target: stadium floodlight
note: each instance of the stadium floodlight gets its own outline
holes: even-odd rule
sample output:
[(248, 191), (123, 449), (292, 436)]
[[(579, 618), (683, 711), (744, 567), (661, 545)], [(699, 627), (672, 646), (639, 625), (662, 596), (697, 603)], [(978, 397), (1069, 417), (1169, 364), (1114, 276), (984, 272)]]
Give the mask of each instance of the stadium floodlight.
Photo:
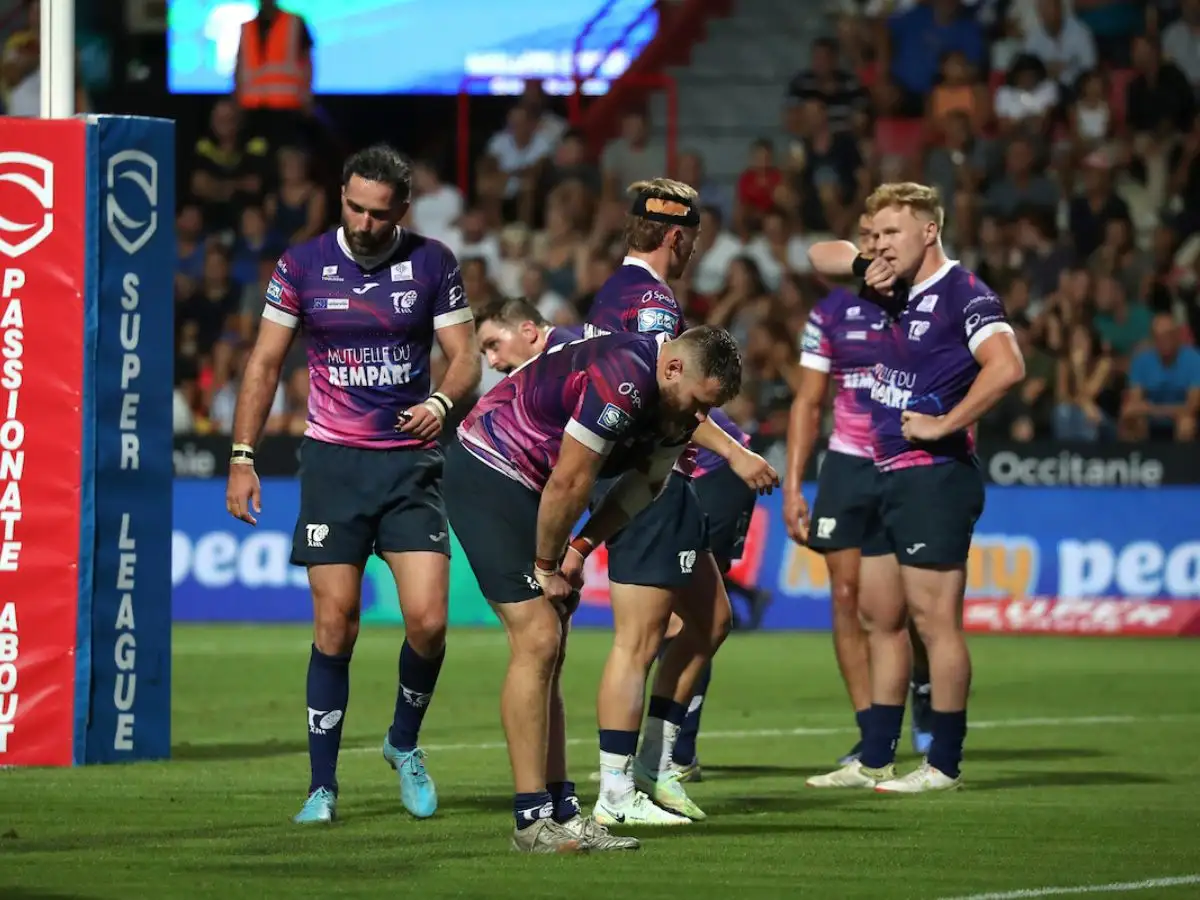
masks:
[(42, 0), (40, 11), (40, 112), (42, 118), (58, 119), (73, 116), (75, 111), (75, 0)]

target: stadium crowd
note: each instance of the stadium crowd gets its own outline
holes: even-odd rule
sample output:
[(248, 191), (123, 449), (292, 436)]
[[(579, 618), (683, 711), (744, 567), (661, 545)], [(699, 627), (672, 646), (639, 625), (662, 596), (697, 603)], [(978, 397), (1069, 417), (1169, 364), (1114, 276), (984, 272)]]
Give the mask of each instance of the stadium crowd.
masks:
[[(746, 389), (727, 409), (744, 429), (765, 438), (783, 435), (797, 371), (797, 337), (823, 286), (810, 272), (806, 247), (831, 235), (852, 236), (863, 199), (879, 181), (910, 178), (938, 186), (948, 209), (947, 247), (1003, 296), (1028, 361), (1026, 382), (982, 426), (1001, 440), (1193, 439), (1200, 405), (1200, 257), (1200, 1), (1040, 0), (836, 0), (837, 36), (816, 42), (809, 65), (787, 85), (780, 130), (747, 146), (746, 169), (732, 185), (706, 177), (703, 145), (683, 148), (672, 173), (702, 191), (703, 230), (692, 266), (675, 290), (690, 319), (729, 327), (744, 350)], [(469, 300), (476, 307), (500, 296), (526, 295), (554, 324), (578, 322), (594, 292), (620, 261), (625, 184), (668, 170), (665, 148), (642, 112), (631, 109), (597, 160), (532, 82), (476, 163), (471, 197), (442, 179), (445, 160), (417, 161), (409, 225), (448, 244), (460, 259)], [(310, 153), (260, 133), (233, 99), (220, 99), (212, 109), (209, 130), (189, 153), (190, 189), (178, 211), (176, 432), (228, 432), (238, 385), (274, 262), (284, 248), (337, 221), (336, 177), (318, 177)], [(303, 432), (308, 376), (297, 349), (273, 406), (267, 433)], [(24, 31), (5, 47), (2, 89), (8, 100), (36, 70), (36, 42)], [(483, 390), (500, 377), (485, 367)]]

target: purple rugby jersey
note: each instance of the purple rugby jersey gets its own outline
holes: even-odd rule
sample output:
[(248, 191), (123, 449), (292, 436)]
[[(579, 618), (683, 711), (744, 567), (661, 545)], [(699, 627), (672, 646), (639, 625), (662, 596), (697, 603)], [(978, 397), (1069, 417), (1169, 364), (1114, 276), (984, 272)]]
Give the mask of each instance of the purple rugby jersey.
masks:
[(480, 399), (458, 428), (458, 438), (466, 450), (487, 465), (538, 493), (542, 492), (558, 459), (565, 433), (596, 452), (609, 456), (602, 473), (608, 478), (638, 466), (659, 442), (660, 428), (657, 359), (664, 337), (622, 333), (572, 341), (551, 347), (518, 368)]
[[(619, 268), (598, 291), (589, 312), (585, 332), (589, 336), (618, 332), (663, 333), (674, 339), (684, 331), (684, 316), (672, 290), (646, 262), (627, 255)], [(692, 478), (700, 477), (728, 463), (718, 454), (694, 445), (681, 458), (676, 470)], [(715, 424), (744, 446), (748, 446), (749, 438), (721, 410), (713, 409), (709, 416)]]
[(394, 245), (375, 260), (358, 259), (349, 251), (340, 228), (289, 249), (279, 261), (267, 289), (264, 319), (292, 328), (302, 326), (306, 336), (310, 386), (306, 437), (325, 442), (371, 449), (435, 447), (437, 441), (423, 441), (395, 430), (398, 412), (424, 401), (430, 394), (430, 355), (436, 329), (473, 321), (454, 254), (439, 242), (400, 228)]
[(968, 430), (959, 431), (936, 442), (910, 444), (901, 433), (901, 412), (906, 409), (934, 416), (944, 414), (964, 399), (980, 369), (974, 355), (979, 345), (996, 333), (1012, 333), (1000, 298), (973, 273), (949, 259), (937, 272), (911, 289), (906, 306), (890, 330), (889, 339), (883, 342), (870, 393), (876, 464), (884, 471), (957, 460), (972, 461), (975, 441)]
[(829, 450), (853, 456), (873, 459), (871, 388), (874, 384), (873, 367), (882, 357), (881, 344), (890, 339), (890, 318), (880, 307), (842, 288), (835, 288), (812, 309), (802, 337), (800, 366), (829, 374), (836, 386), (833, 408), (833, 427), (829, 443)]

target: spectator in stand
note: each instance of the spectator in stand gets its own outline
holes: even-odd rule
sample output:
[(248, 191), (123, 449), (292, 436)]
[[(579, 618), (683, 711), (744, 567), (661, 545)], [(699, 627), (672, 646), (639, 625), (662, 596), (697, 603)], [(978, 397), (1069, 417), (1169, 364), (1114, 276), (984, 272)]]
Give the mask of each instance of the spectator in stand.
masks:
[(1029, 319), (1023, 315), (1010, 313), (1009, 319), (1025, 362), (1025, 377), (1018, 389), (1010, 391), (996, 408), (981, 424), (982, 429), (996, 439), (1027, 442), (1047, 436), (1050, 430), (1050, 413), (1056, 385), (1056, 361), (1035, 343)]
[[(232, 433), (235, 407), (245, 367), (250, 354), (250, 346), (244, 343), (228, 346), (227, 359), (222, 361), (222, 370), (214, 376), (218, 385), (213, 393), (209, 409), (209, 418), (215, 432), (228, 435)], [(282, 379), (276, 387), (263, 434), (278, 434), (287, 432), (288, 421), (286, 392)]]
[(749, 164), (739, 177), (737, 184), (737, 202), (742, 209), (751, 213), (757, 220), (774, 207), (774, 193), (782, 182), (783, 176), (774, 159), (774, 147), (770, 140), (760, 138), (751, 145)]
[(520, 103), (529, 113), (533, 120), (536, 133), (543, 140), (553, 146), (557, 146), (567, 131), (567, 124), (565, 120), (548, 109), (547, 97), (541, 80), (531, 79), (526, 80)]
[(812, 268), (807, 256), (810, 242), (795, 230), (795, 225), (781, 208), (773, 207), (763, 216), (761, 233), (746, 246), (746, 255), (753, 259), (767, 289), (773, 292), (778, 290), (786, 272), (807, 272)]
[(174, 372), (173, 409), (173, 433), (177, 435), (195, 433), (200, 431), (194, 411), (199, 402), (198, 373), (197, 367), (192, 357), (177, 355)]
[(583, 185), (589, 193), (598, 196), (603, 188), (600, 170), (589, 161), (584, 135), (579, 130), (569, 130), (563, 134), (550, 165), (545, 170), (545, 176), (541, 193), (547, 196), (555, 189), (566, 182), (574, 181)]
[(321, 233), (327, 226), (327, 195), (311, 176), (309, 155), (297, 146), (282, 147), (277, 154), (278, 170), (278, 183), (265, 199), (264, 207), (272, 232), (285, 240), (287, 245), (294, 245), (311, 239)]
[(882, 86), (879, 107), (883, 113), (915, 118), (923, 116), (925, 111), (924, 98), (931, 92), (939, 73), (942, 56), (951, 51), (959, 51), (981, 72), (987, 65), (987, 52), (982, 27), (958, 0), (929, 0), (894, 15), (888, 20), (886, 38), (882, 46), (881, 65), (891, 80)]
[(479, 178), (488, 185), (488, 201), (500, 200), (504, 221), (519, 218), (528, 224), (532, 222), (538, 186), (543, 176), (543, 169), (554, 152), (555, 146), (549, 137), (538, 131), (537, 114), (519, 103), (508, 111), (506, 127), (490, 138), (479, 167)]
[(1010, 220), (1022, 209), (1037, 209), (1051, 211), (1057, 209), (1061, 196), (1059, 188), (1050, 178), (1035, 171), (1036, 152), (1029, 139), (1023, 136), (1013, 136), (1006, 149), (1004, 175), (990, 186), (984, 197), (984, 209), (986, 213)]
[(1068, 121), (1071, 139), (1077, 156), (1089, 153), (1104, 147), (1113, 135), (1114, 121), (1109, 101), (1110, 91), (1107, 79), (1101, 70), (1093, 70), (1083, 74), (1074, 92), (1074, 98), (1069, 108)]
[(1116, 279), (1111, 277), (1094, 278), (1096, 312), (1092, 323), (1103, 342), (1121, 357), (1130, 357), (1150, 336), (1152, 315), (1147, 305), (1129, 299)]
[(501, 261), (498, 268), (491, 274), (502, 296), (517, 297), (522, 294), (521, 283), (528, 261), (532, 240), (532, 232), (522, 223), (510, 223), (500, 232), (499, 239), (501, 254)]
[(1072, 327), (1067, 337), (1067, 353), (1057, 361), (1053, 434), (1056, 440), (1073, 441), (1096, 441), (1112, 427), (1097, 402), (1112, 376), (1113, 363), (1110, 354), (1104, 350), (1094, 332), (1086, 324), (1080, 323)]
[(1075, 15), (1065, 10), (1063, 0), (1039, 0), (1034, 26), (1025, 36), (1024, 52), (1038, 58), (1044, 65), (1051, 78), (1064, 90), (1071, 91), (1083, 74), (1094, 69), (1097, 63), (1096, 47), (1092, 34)]
[(231, 318), (239, 315), (242, 297), (230, 277), (230, 262), (228, 252), (221, 244), (210, 244), (207, 249), (203, 277), (194, 295), (187, 300), (179, 318), (194, 322), (198, 327), (197, 341), (201, 352), (212, 347), (216, 340), (232, 326), (236, 327), (236, 323), (231, 323)]
[(1180, 7), (1180, 18), (1162, 31), (1162, 49), (1164, 57), (1180, 69), (1194, 87), (1200, 87), (1200, 0), (1182, 0)]
[(259, 14), (242, 25), (234, 75), (234, 99), (251, 119), (251, 128), (278, 145), (297, 140), (303, 127), (302, 118), (311, 112), (313, 105), (313, 37), (302, 16), (279, 9), (276, 0), (261, 0)]
[(1152, 439), (1186, 441), (1194, 440), (1200, 408), (1200, 352), (1193, 347), (1182, 345), (1179, 325), (1167, 314), (1155, 315), (1152, 327), (1153, 347), (1145, 349), (1134, 358), (1130, 368), (1129, 385), (1122, 410), (1121, 427), (1128, 439), (1143, 440), (1147, 435)]
[(1060, 100), (1059, 84), (1049, 76), (1045, 66), (1037, 57), (1024, 54), (1016, 58), (1007, 74), (1005, 83), (997, 90), (995, 98), (995, 113), (1002, 138), (1010, 138), (1018, 134), (1040, 142), (1050, 134), (1051, 125)]
[(1181, 241), (1200, 231), (1200, 116), (1193, 120), (1193, 126), (1182, 139), (1176, 142), (1169, 154), (1169, 166), (1171, 171), (1169, 191), (1176, 201), (1179, 212), (1170, 218), (1169, 223), (1175, 234), (1176, 239)]
[(990, 92), (979, 72), (961, 51), (954, 50), (945, 54), (942, 60), (939, 81), (928, 96), (925, 115), (928, 134), (935, 140), (943, 139), (947, 129), (947, 119), (956, 113), (967, 116), (972, 133), (981, 135), (992, 120), (992, 102)]
[[(578, 282), (577, 264), (586, 246), (585, 235), (577, 225), (573, 213), (577, 206), (569, 201), (566, 195), (557, 192), (546, 201), (546, 229), (534, 237), (532, 252), (533, 259), (542, 267), (545, 287), (565, 300), (573, 300), (577, 294)], [(536, 302), (535, 297), (528, 298)]]
[(536, 306), (542, 317), (555, 326), (566, 325), (573, 325), (579, 322), (579, 318), (569, 300), (547, 286), (545, 268), (535, 263), (528, 263), (522, 275), (520, 294)]
[(261, 258), (281, 255), (287, 245), (269, 228), (266, 215), (261, 206), (249, 205), (242, 208), (239, 233), (232, 246), (230, 265), (231, 278), (239, 293), (248, 285), (258, 283)]
[(1087, 260), (1101, 244), (1109, 220), (1115, 218), (1131, 219), (1128, 204), (1113, 191), (1111, 167), (1106, 156), (1097, 152), (1086, 159), (1083, 174), (1083, 189), (1080, 195), (1071, 200), (1069, 208), (1069, 222), (1077, 256), (1080, 261)]
[(409, 216), (412, 228), (418, 233), (446, 243), (453, 241), (453, 228), (463, 213), (463, 198), (458, 188), (442, 182), (436, 164), (428, 160), (420, 160), (415, 163), (413, 169), (413, 198)]
[(1076, 13), (1080, 20), (1092, 33), (1096, 41), (1098, 55), (1114, 66), (1124, 67), (1128, 65), (1130, 50), (1130, 38), (1143, 32), (1147, 19), (1146, 9), (1153, 4), (1142, 0), (1073, 0)]
[(793, 154), (791, 164), (802, 199), (801, 218), (811, 230), (844, 233), (857, 216), (857, 211), (871, 189), (871, 176), (854, 138), (849, 134), (830, 130), (825, 104), (819, 100), (808, 100), (803, 107), (802, 135), (797, 154)]
[(210, 114), (210, 129), (196, 143), (191, 164), (191, 193), (202, 205), (205, 222), (212, 232), (233, 232), (238, 224), (238, 208), (247, 203), (261, 203), (263, 199), (269, 147), (266, 139), (244, 133), (238, 108), (230, 99), (220, 99), (214, 105)]
[(745, 346), (751, 328), (769, 314), (772, 302), (756, 263), (751, 256), (741, 255), (731, 262), (725, 287), (720, 297), (710, 311), (707, 324), (728, 329), (740, 345)]
[(697, 189), (701, 200), (705, 205), (714, 206), (720, 209), (723, 217), (728, 220), (734, 215), (734, 195), (725, 184), (708, 177), (704, 159), (698, 152), (690, 151), (679, 154), (677, 162), (677, 179)]
[(926, 156), (924, 178), (926, 182), (938, 188), (946, 209), (953, 212), (946, 224), (956, 246), (965, 246), (974, 240), (979, 191), (989, 168), (993, 151), (988, 141), (976, 135), (967, 113), (956, 112), (948, 115), (943, 122), (943, 140), (931, 148)]
[(1062, 273), (1070, 267), (1071, 251), (1059, 242), (1054, 210), (1034, 209), (1022, 209), (1018, 214), (1015, 237), (1022, 254), (1021, 272), (1028, 284), (1032, 302), (1038, 305), (1057, 291)]
[(197, 282), (202, 278), (206, 251), (206, 238), (202, 211), (199, 206), (193, 203), (185, 203), (179, 210), (176, 220), (177, 253), (176, 268), (177, 273)]
[(1135, 243), (1132, 224), (1127, 217), (1113, 216), (1105, 222), (1104, 237), (1100, 245), (1090, 256), (1088, 264), (1094, 277), (1114, 277), (1119, 281), (1127, 297), (1145, 297), (1153, 272), (1153, 259), (1148, 252), (1139, 248)]
[(604, 149), (601, 160), (605, 198), (624, 199), (626, 186), (634, 181), (660, 177), (669, 169), (665, 148), (661, 143), (651, 140), (648, 120), (644, 112), (637, 110), (628, 110), (623, 117), (620, 138), (609, 143)]
[(744, 251), (744, 245), (731, 233), (725, 229), (721, 211), (714, 206), (704, 206), (701, 211), (701, 226), (689, 270), (691, 290), (706, 298), (715, 298), (724, 287), (732, 261)]
[(799, 386), (800, 368), (797, 364), (798, 355), (796, 342), (790, 338), (785, 322), (772, 318), (764, 318), (751, 326), (744, 348), (744, 360), (751, 393), (754, 398), (760, 433), (779, 437), (786, 435), (791, 403)]
[(480, 309), (501, 296), (490, 276), (487, 258), (480, 256), (470, 257), (459, 257), (461, 266), (464, 291), (472, 308)]
[(870, 99), (856, 75), (839, 66), (839, 51), (837, 41), (829, 38), (820, 38), (813, 43), (811, 54), (811, 68), (799, 72), (792, 79), (788, 87), (788, 95), (793, 101), (801, 103), (811, 99), (818, 99), (824, 102), (827, 108), (831, 129), (835, 131), (853, 131), (856, 118), (870, 115)]
[[(484, 260), (486, 273), (490, 277), (499, 271), (501, 260), (499, 238), (488, 230), (486, 216), (479, 207), (469, 209), (460, 219), (458, 226), (447, 233), (445, 242), (461, 262), (467, 259), (480, 258)], [(466, 295), (471, 296), (469, 290)]]
[(1192, 87), (1184, 73), (1174, 63), (1162, 61), (1158, 45), (1154, 40), (1143, 36), (1134, 39), (1132, 55), (1135, 75), (1127, 87), (1127, 124), (1137, 134), (1168, 137), (1173, 133), (1185, 133), (1191, 129), (1196, 113), (1196, 102)]

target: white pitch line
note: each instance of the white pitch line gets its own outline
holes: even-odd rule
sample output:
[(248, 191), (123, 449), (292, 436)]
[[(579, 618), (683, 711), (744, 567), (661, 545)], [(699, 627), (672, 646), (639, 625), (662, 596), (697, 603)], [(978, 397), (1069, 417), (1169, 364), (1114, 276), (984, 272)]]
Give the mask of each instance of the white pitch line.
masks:
[[(1090, 717), (1042, 717), (968, 722), (968, 730), (1048, 727), (1109, 725), (1172, 720), (1181, 716), (1140, 717), (1136, 716), (1094, 716)], [(858, 730), (852, 727), (799, 727), (790, 729), (771, 729), (716, 731), (703, 731), (702, 736), (705, 741), (715, 739), (740, 740), (755, 738), (816, 737), (857, 734)], [(505, 750), (507, 745), (502, 741), (489, 742), (422, 745), (427, 752)], [(340, 753), (380, 753), (377, 746), (343, 748)], [(596, 737), (581, 738), (568, 738), (567, 745), (586, 745), (595, 743)]]
[(1200, 875), (1148, 879), (1143, 881), (1064, 887), (1051, 887), (966, 895), (950, 898), (943, 898), (943, 900), (1018, 900), (1054, 896), (1108, 893), (1127, 893), (1163, 887), (1173, 887), (1200, 884)]

